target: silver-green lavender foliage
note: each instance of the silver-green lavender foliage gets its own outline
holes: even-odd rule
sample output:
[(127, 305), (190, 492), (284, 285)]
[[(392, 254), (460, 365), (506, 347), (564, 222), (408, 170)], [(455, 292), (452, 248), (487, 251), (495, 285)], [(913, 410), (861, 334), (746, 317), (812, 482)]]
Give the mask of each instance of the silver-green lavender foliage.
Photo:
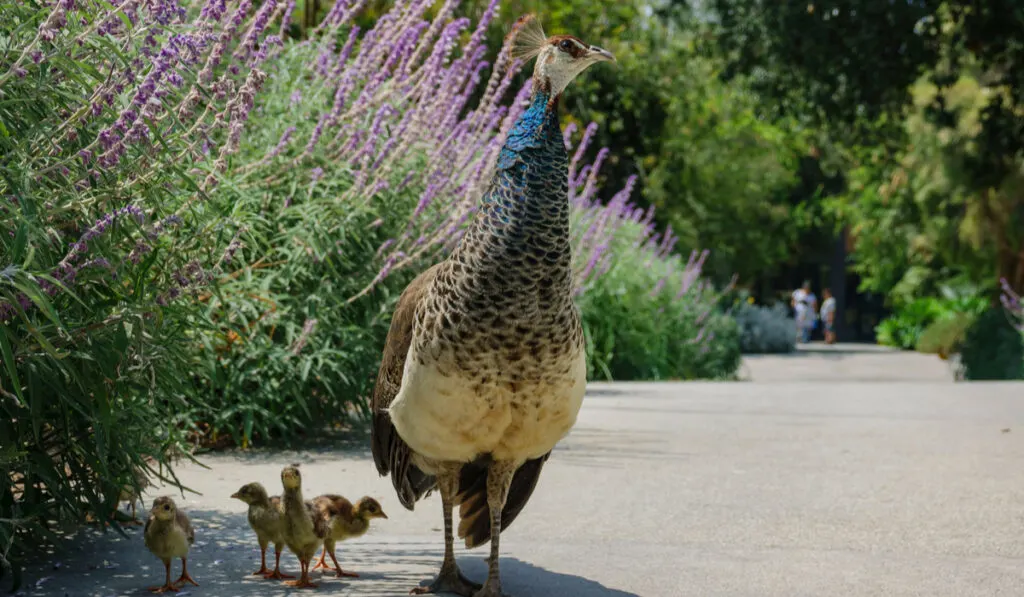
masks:
[(796, 347), (796, 324), (785, 305), (778, 303), (772, 306), (753, 305), (741, 301), (734, 309), (733, 316), (739, 325), (740, 331), (740, 347), (743, 354), (785, 353), (794, 351)]

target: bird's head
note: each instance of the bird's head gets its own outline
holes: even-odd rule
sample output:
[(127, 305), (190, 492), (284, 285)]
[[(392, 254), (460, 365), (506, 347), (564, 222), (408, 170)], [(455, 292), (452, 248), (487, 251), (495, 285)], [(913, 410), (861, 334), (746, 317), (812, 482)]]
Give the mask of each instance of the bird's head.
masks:
[(238, 491), (231, 495), (232, 498), (240, 500), (247, 504), (256, 504), (269, 500), (266, 490), (262, 484), (257, 482), (253, 482), (242, 486)]
[(575, 36), (567, 35), (546, 36), (537, 17), (528, 13), (517, 20), (507, 38), (511, 48), (511, 57), (525, 61), (537, 57), (534, 69), (534, 89), (540, 89), (550, 93), (553, 97), (561, 94), (574, 78), (592, 65), (601, 62), (615, 62), (615, 57), (608, 51), (585, 42)]
[(174, 519), (176, 514), (176, 505), (172, 498), (168, 496), (163, 496), (155, 499), (152, 504), (151, 515), (158, 520), (165, 521), (169, 521)]
[(366, 519), (380, 518), (387, 519), (388, 517), (384, 512), (381, 506), (377, 500), (371, 497), (363, 497), (356, 503), (356, 510), (359, 514), (361, 516)]
[(284, 468), (281, 473), (282, 486), (286, 489), (297, 489), (301, 487), (301, 475), (297, 466), (293, 465)]

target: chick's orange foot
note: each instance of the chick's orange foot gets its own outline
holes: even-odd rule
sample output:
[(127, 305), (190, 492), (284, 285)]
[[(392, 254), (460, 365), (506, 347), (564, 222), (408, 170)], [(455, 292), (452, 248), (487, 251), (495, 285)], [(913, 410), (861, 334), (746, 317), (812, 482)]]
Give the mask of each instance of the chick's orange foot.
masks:
[(149, 587), (148, 590), (153, 593), (177, 592), (181, 589), (168, 582), (166, 585), (160, 586)]

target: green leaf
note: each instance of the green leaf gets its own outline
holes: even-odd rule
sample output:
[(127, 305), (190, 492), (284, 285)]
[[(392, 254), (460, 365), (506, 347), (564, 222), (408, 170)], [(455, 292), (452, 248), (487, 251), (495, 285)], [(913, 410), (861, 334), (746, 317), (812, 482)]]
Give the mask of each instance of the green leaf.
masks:
[(20, 400), (19, 406), (25, 407), (25, 401), (22, 393), (20, 380), (17, 371), (13, 353), (7, 335), (9, 331), (5, 328), (0, 331), (0, 352), (14, 388), (14, 392)]
[(14, 263), (21, 261), (24, 252), (27, 244), (28, 230), (27, 222), (22, 222), (18, 227), (12, 249), (11, 262)]

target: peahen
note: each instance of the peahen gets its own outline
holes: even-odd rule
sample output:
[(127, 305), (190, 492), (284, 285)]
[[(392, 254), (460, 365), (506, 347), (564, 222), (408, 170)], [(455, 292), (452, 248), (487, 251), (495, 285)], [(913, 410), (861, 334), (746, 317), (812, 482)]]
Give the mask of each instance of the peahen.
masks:
[[(576, 76), (598, 61), (615, 62), (611, 53), (568, 35), (546, 38), (535, 16), (520, 17), (510, 35), (517, 57), (536, 58), (531, 103), (513, 126), (497, 160), (496, 170), (474, 220), (449, 258), (423, 272), (403, 292), (397, 304), (385, 346), (373, 398), (372, 452), (380, 475), (390, 474), (401, 503), (408, 509), (435, 488), (441, 493), (446, 547), (440, 573), (431, 585), (414, 588), (412, 594), (450, 592), (465, 596), (500, 597), (499, 532), (508, 527), (528, 501), (552, 448), (573, 426), (582, 403), (586, 381), (584, 342), (579, 314), (573, 302), (568, 193), (568, 160), (557, 112), (559, 96)], [(454, 559), (452, 508), (460, 505), (459, 537), (471, 548), (491, 541), (488, 579), (482, 586), (463, 577)]]

